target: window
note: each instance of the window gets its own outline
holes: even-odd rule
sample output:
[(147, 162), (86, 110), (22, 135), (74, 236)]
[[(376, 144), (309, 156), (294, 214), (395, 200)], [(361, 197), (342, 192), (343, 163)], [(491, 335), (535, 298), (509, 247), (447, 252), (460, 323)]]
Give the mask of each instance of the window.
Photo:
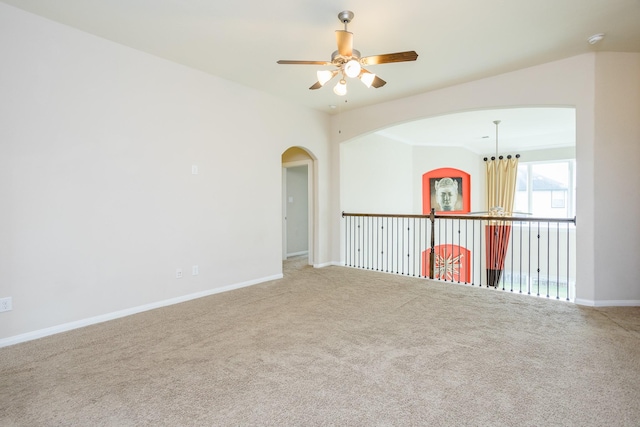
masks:
[(530, 213), (533, 217), (550, 218), (571, 218), (575, 216), (575, 159), (549, 162), (520, 162), (518, 170), (514, 211)]

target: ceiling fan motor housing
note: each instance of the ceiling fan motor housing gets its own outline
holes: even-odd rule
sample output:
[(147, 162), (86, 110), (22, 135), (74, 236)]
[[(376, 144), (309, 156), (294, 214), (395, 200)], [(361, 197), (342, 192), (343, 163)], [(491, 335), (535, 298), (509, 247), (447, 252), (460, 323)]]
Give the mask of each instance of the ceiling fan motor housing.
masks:
[(332, 63), (337, 66), (343, 65), (351, 59), (355, 59), (359, 61), (359, 60), (361, 56), (360, 52), (358, 50), (352, 49), (352, 56), (350, 57), (346, 57), (342, 55), (341, 56), (337, 50), (332, 53), (331, 58), (331, 63)]
[(354, 13), (351, 11), (343, 11), (338, 14), (338, 17), (342, 23), (347, 24), (351, 22), (351, 21), (354, 17)]

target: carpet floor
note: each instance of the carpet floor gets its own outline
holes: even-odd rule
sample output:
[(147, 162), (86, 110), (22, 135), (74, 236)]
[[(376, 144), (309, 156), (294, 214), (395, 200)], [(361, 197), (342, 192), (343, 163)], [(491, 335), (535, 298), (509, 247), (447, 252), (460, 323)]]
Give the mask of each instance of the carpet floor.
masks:
[(0, 426), (507, 426), (640, 426), (640, 307), (591, 308), (502, 292), (340, 267), (314, 269), (301, 260), (285, 262), (284, 278), (147, 312), (0, 349)]

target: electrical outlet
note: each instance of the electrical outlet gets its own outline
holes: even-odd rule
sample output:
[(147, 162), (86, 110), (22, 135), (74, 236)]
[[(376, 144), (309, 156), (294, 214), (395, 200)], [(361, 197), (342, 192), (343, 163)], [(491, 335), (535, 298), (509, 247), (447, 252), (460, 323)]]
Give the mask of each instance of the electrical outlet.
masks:
[(194, 275), (194, 276), (199, 274), (199, 269), (198, 265), (193, 265), (192, 268), (192, 275)]
[(182, 278), (183, 272), (182, 274), (182, 270), (181, 268), (177, 268), (176, 271), (176, 278), (178, 279)]
[(1, 298), (0, 301), (0, 312), (8, 311), (12, 310), (12, 299), (11, 297), (7, 297), (5, 298)]

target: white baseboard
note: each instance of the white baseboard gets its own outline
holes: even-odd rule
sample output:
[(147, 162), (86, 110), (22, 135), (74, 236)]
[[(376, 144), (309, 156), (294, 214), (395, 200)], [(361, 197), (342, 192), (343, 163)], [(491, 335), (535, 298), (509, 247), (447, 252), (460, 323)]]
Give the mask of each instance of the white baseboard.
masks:
[(275, 275), (208, 290), (169, 299), (126, 309), (59, 325), (14, 336), (2, 339), (0, 339), (0, 348), (72, 330), (143, 312), (208, 296), (266, 282), (283, 278), (282, 274)]
[(286, 257), (292, 257), (297, 256), (308, 255), (308, 251), (298, 251), (300, 252), (288, 253), (287, 253)]
[(343, 263), (332, 261), (333, 262), (328, 262), (324, 263), (316, 264), (313, 265), (314, 268), (322, 268), (330, 266), (343, 266)]
[(595, 307), (623, 306), (640, 306), (640, 300), (601, 300), (593, 301), (595, 300), (577, 299), (576, 297), (575, 302), (576, 304), (581, 305)]

